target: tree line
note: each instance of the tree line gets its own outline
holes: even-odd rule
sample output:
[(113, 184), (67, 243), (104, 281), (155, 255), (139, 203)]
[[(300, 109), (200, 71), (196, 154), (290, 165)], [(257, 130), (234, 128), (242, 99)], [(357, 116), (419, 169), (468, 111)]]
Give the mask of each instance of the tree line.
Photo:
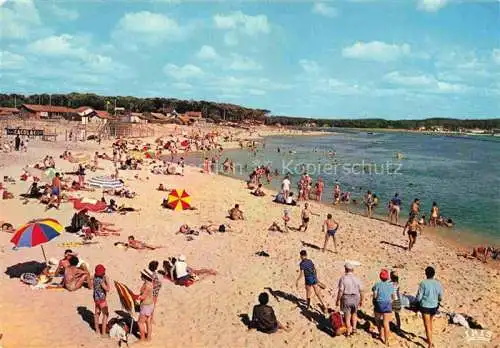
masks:
[(467, 120), (447, 118), (430, 118), (422, 120), (388, 120), (376, 118), (370, 119), (317, 119), (300, 117), (278, 116), (270, 116), (270, 110), (250, 108), (228, 103), (220, 103), (208, 101), (182, 100), (171, 98), (141, 98), (130, 96), (103, 96), (91, 93), (70, 93), (68, 94), (35, 94), (31, 95), (11, 94), (0, 94), (0, 106), (7, 107), (18, 107), (22, 104), (35, 104), (65, 106), (75, 108), (86, 106), (99, 110), (107, 110), (112, 113), (115, 107), (122, 107), (131, 112), (160, 112), (165, 114), (174, 110), (179, 113), (184, 113), (188, 111), (195, 111), (202, 112), (203, 117), (217, 121), (229, 121), (240, 122), (246, 120), (250, 121), (255, 120), (264, 122), (269, 125), (281, 124), (281, 125), (301, 127), (305, 125), (314, 123), (317, 127), (377, 128), (384, 129), (411, 129), (441, 127), (454, 131), (464, 128), (470, 129), (477, 128), (490, 130), (495, 129), (500, 129), (500, 118), (490, 119)]

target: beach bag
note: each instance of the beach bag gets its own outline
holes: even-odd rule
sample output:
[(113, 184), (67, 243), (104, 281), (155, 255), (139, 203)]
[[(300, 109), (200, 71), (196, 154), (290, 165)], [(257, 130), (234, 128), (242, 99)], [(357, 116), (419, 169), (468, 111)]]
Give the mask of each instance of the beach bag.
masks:
[(223, 225), (220, 225), (218, 230), (220, 230), (218, 231), (223, 233), (227, 231), (226, 230), (225, 225), (221, 224)]
[(332, 312), (330, 316), (330, 321), (332, 328), (334, 332), (335, 333), (343, 327), (344, 325), (342, 316), (340, 312)]

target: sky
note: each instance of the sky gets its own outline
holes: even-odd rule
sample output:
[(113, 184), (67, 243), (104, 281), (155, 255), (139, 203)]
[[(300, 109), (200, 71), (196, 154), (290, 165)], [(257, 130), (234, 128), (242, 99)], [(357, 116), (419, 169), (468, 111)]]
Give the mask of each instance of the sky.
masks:
[(83, 92), (111, 95), (125, 95), (217, 101), (268, 109), (275, 115), (332, 118), (365, 118), (410, 119), (434, 117), (481, 118), (500, 118), (500, 0), (341, 0), (320, 2), (271, 0), (263, 1), (246, 1), (120, 0), (64, 1), (0, 0), (0, 92), (25, 94)]

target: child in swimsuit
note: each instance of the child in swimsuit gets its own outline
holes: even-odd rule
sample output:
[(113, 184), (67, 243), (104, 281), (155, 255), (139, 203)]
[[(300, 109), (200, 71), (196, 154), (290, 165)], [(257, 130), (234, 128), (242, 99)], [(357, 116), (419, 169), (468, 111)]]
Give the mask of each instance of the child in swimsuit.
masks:
[(104, 336), (106, 333), (107, 321), (109, 314), (108, 305), (106, 299), (107, 292), (109, 291), (109, 284), (106, 276), (105, 275), (105, 267), (100, 264), (96, 266), (95, 271), (93, 282), (93, 296), (95, 304), (94, 320), (96, 333), (99, 333), (99, 318), (102, 312), (103, 316), (101, 330), (101, 334)]

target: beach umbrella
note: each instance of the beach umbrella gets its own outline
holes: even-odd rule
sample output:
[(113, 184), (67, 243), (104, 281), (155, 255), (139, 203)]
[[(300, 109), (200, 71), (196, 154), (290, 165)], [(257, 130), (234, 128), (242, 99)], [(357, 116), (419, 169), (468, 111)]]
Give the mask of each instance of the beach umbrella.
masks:
[(63, 226), (56, 220), (47, 218), (45, 219), (34, 220), (29, 222), (17, 230), (11, 240), (11, 241), (17, 248), (24, 247), (33, 247), (39, 245), (41, 246), (43, 255), (46, 262), (46, 256), (42, 244), (47, 242), (60, 235), (63, 230)]
[(135, 301), (137, 297), (127, 286), (117, 281), (114, 281), (115, 286), (121, 304), (124, 310), (125, 310), (130, 314), (131, 318), (130, 332), (133, 332), (133, 324), (134, 320), (133, 316), (135, 312)]
[(190, 196), (185, 190), (181, 189), (174, 189), (169, 193), (167, 201), (167, 205), (170, 209), (178, 211), (181, 210), (189, 209), (191, 206), (191, 198)]
[(92, 177), (88, 182), (89, 186), (105, 189), (113, 189), (122, 188), (125, 184), (120, 180), (109, 177), (103, 176)]

